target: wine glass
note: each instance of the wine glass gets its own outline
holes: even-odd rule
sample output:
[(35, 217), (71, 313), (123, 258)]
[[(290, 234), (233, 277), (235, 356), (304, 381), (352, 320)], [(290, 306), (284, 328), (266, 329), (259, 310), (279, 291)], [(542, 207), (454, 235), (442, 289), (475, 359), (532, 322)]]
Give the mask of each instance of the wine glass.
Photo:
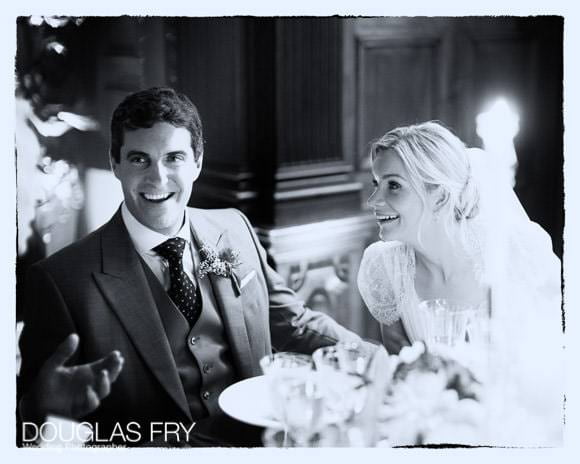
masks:
[(284, 447), (288, 442), (288, 434), (290, 434), (296, 446), (306, 446), (310, 435), (320, 416), (321, 404), (322, 400), (313, 372), (312, 358), (306, 355), (288, 352), (280, 352), (263, 357), (260, 361), (260, 365), (264, 373), (269, 379), (272, 404), (276, 417), (281, 420), (284, 425)]
[(311, 371), (305, 375), (301, 375), (291, 378), (287, 378), (282, 382), (277, 383), (278, 397), (281, 401), (281, 407), (284, 423), (290, 437), (293, 439), (295, 446), (300, 447), (304, 447), (309, 446), (310, 440), (317, 430), (322, 418), (325, 398), (324, 397), (318, 372)]
[(353, 419), (355, 415), (361, 412), (365, 404), (367, 391), (366, 387), (370, 379), (368, 369), (373, 353), (358, 343), (338, 343), (337, 345), (320, 348), (313, 353), (313, 359), (316, 369), (321, 374), (326, 400), (326, 411), (328, 418), (328, 422), (332, 422), (345, 424)]

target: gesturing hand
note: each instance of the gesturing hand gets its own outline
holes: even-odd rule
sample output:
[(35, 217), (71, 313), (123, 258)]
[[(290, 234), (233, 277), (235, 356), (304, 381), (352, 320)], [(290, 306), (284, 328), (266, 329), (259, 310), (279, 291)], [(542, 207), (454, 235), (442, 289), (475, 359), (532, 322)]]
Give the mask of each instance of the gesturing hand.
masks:
[(111, 385), (117, 378), (122, 369), (124, 361), (120, 352), (114, 351), (102, 358), (87, 364), (72, 366), (64, 366), (65, 362), (75, 353), (79, 343), (79, 337), (75, 334), (71, 334), (62, 342), (56, 350), (46, 361), (42, 367), (31, 391), (23, 400), (23, 416), (28, 414), (40, 417), (52, 414), (73, 419), (78, 419), (95, 410), (100, 404), (101, 400), (108, 396), (111, 390)]

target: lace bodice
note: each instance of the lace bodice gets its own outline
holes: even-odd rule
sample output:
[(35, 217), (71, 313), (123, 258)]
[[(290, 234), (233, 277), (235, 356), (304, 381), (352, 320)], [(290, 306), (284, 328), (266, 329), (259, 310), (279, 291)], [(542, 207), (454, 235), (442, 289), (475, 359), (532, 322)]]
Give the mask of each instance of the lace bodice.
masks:
[(390, 325), (417, 304), (417, 297), (414, 289), (415, 261), (413, 249), (404, 243), (395, 241), (387, 242), (378, 241), (372, 244), (365, 250), (358, 275), (358, 286), (362, 297), (372, 316), (382, 324)]
[[(420, 299), (416, 292), (414, 284), (415, 276), (415, 257), (413, 249), (407, 245), (397, 241), (385, 242), (378, 241), (369, 246), (364, 253), (358, 275), (358, 287), (365, 304), (374, 318), (382, 324), (390, 325), (400, 319), (411, 342), (427, 339), (429, 335), (427, 321), (419, 309)], [(489, 303), (485, 300), (479, 304), (486, 305)]]

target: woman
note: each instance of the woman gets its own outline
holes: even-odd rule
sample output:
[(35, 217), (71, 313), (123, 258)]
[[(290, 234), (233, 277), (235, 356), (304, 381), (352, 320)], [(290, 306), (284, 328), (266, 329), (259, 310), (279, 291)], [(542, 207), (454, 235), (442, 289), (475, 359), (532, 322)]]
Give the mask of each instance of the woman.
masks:
[[(538, 225), (530, 221), (510, 186), (494, 169), (492, 157), (480, 150), (469, 149), (451, 132), (435, 121), (394, 129), (373, 144), (371, 150), (374, 191), (368, 201), (374, 211), (379, 227), (380, 241), (368, 246), (362, 261), (358, 278), (360, 292), (370, 312), (380, 323), (384, 343), (389, 352), (396, 353), (410, 342), (427, 339), (429, 327), (419, 307), (421, 300), (442, 298), (474, 307), (479, 307), (491, 315), (491, 361), (495, 375), (494, 385), (512, 391), (518, 405), (538, 411), (538, 399), (541, 395), (543, 420), (551, 414), (554, 431), (561, 423), (560, 366), (561, 351), (560, 332), (560, 262), (552, 252), (550, 238)], [(545, 367), (550, 365), (544, 386), (538, 379), (546, 374)], [(545, 430), (537, 434), (528, 431), (530, 437), (545, 436)], [(524, 441), (519, 431), (518, 442)], [(503, 439), (512, 441), (505, 433)]]

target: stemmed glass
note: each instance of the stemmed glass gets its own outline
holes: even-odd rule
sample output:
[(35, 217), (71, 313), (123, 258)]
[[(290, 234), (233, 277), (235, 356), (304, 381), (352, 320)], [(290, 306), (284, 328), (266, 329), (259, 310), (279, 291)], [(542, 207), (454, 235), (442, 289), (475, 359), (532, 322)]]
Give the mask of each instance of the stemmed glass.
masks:
[(283, 401), (282, 408), (284, 422), (290, 437), (294, 440), (295, 446), (302, 447), (308, 446), (311, 438), (316, 431), (323, 414), (323, 406), (324, 400), (316, 372), (312, 371), (305, 376), (288, 379), (284, 382), (278, 384), (279, 398)]
[(367, 400), (369, 377), (369, 367), (374, 353), (359, 343), (339, 343), (333, 346), (320, 348), (314, 352), (313, 359), (315, 366), (321, 377), (321, 382), (326, 400), (325, 405), (325, 413), (328, 422), (336, 424), (339, 428), (344, 440), (348, 441), (345, 435), (357, 414), (361, 413)]
[(317, 373), (313, 371), (312, 360), (310, 356), (295, 353), (281, 352), (261, 358), (260, 364), (265, 375), (270, 378), (270, 390), (272, 394), (273, 406), (277, 417), (281, 419), (284, 425), (283, 447), (288, 446), (288, 435), (292, 439), (295, 445), (300, 447), (308, 446), (309, 441), (315, 430), (322, 415), (323, 398), (319, 386)]
[(490, 318), (488, 309), (485, 304), (477, 305), (462, 304), (445, 299), (433, 299), (424, 301), (419, 304), (419, 309), (425, 322), (425, 341), (431, 350), (455, 359), (471, 369), (481, 381), (487, 376), (489, 358), (489, 336)]

